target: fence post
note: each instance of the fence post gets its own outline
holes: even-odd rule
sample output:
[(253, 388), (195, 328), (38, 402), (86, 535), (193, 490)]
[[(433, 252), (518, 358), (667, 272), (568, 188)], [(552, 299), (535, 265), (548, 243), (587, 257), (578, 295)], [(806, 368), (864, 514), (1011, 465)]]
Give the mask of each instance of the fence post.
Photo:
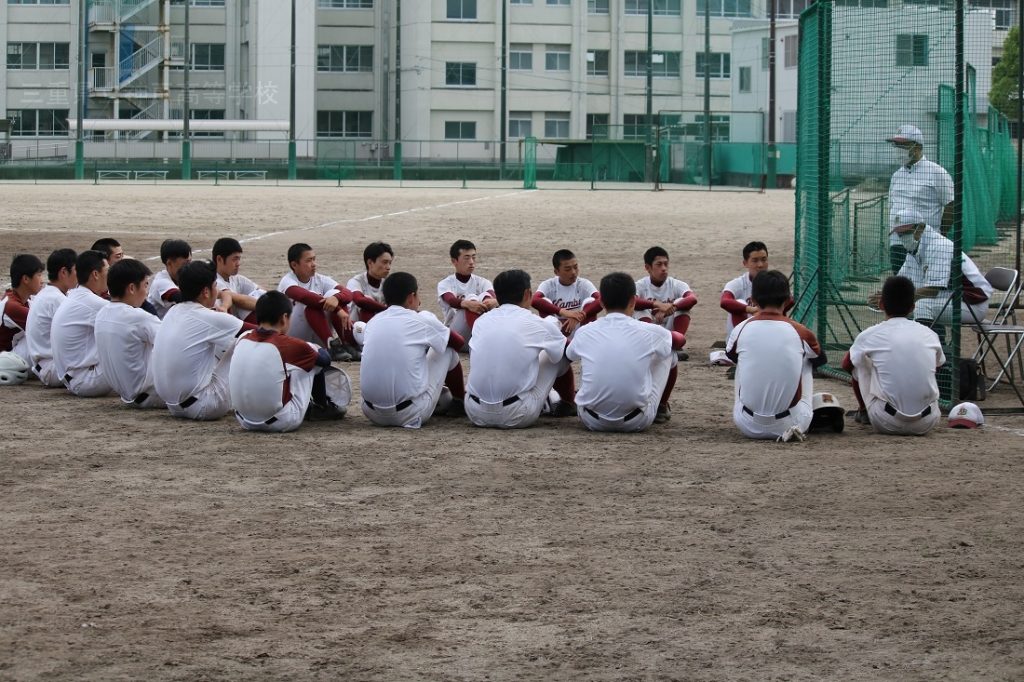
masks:
[(465, 164), (462, 164), (462, 189), (467, 189), (466, 166)]

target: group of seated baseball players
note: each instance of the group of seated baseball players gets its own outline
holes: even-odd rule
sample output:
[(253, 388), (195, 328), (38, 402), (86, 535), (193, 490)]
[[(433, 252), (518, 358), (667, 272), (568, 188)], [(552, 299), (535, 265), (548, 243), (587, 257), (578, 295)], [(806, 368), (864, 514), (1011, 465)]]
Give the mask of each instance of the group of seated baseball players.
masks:
[[(331, 361), (360, 361), (361, 410), (374, 425), (418, 428), (434, 415), (464, 416), (480, 427), (517, 428), (530, 426), (542, 415), (577, 416), (586, 428), (599, 431), (638, 431), (671, 418), (669, 403), (696, 296), (686, 283), (670, 276), (667, 250), (653, 246), (643, 255), (647, 276), (638, 281), (619, 271), (604, 276), (597, 287), (581, 276), (576, 256), (559, 249), (551, 259), (555, 275), (534, 288), (529, 273), (518, 269), (504, 270), (491, 281), (476, 274), (476, 247), (460, 239), (449, 248), (453, 272), (436, 286), (443, 321), (423, 310), (417, 278), (407, 272), (390, 272), (395, 253), (387, 243), (373, 242), (362, 253), (365, 270), (343, 285), (318, 271), (316, 251), (300, 242), (287, 249), (288, 272), (274, 291), (266, 291), (239, 273), (243, 249), (237, 239), (223, 238), (214, 243), (211, 261), (194, 260), (188, 242), (165, 240), (159, 252), (164, 268), (154, 275), (143, 261), (126, 258), (117, 240), (104, 238), (82, 253), (59, 248), (43, 263), (33, 255), (16, 255), (11, 266), (12, 286), (3, 299), (0, 350), (6, 352), (0, 383), (21, 383), (30, 371), (41, 383), (85, 398), (115, 393), (130, 407), (167, 409), (174, 417), (212, 421), (232, 412), (245, 430), (284, 432), (297, 429), (303, 421), (341, 419), (352, 398), (349, 377)], [(743, 249), (744, 273), (724, 286), (719, 305), (728, 313), (725, 363), (736, 363), (733, 420), (745, 437), (802, 441), (815, 419), (811, 370), (827, 361), (813, 332), (785, 315), (792, 302), (787, 276), (768, 268), (768, 250), (762, 242), (752, 242)], [(860, 334), (842, 365), (853, 374), (860, 420), (882, 433), (923, 434), (938, 420), (936, 369), (945, 362), (936, 332), (908, 320), (916, 301), (915, 285), (903, 276), (887, 280), (877, 301), (887, 319)], [(469, 376), (465, 380), (459, 353), (470, 355)], [(581, 385), (576, 391), (573, 362), (580, 363)], [(825, 408), (837, 404), (825, 394)]]

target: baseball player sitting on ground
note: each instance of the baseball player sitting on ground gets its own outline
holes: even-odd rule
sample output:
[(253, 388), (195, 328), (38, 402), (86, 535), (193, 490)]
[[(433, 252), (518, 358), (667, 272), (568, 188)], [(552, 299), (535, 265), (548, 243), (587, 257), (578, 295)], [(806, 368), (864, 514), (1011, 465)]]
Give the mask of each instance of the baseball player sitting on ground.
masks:
[(78, 255), (76, 261), (76, 275), (79, 286), (70, 290), (53, 316), (51, 327), (51, 346), (55, 371), (68, 391), (79, 397), (95, 397), (107, 395), (112, 389), (109, 380), (104, 374), (100, 366), (95, 329), (95, 320), (100, 310), (110, 304), (104, 297), (108, 291), (107, 279), (109, 267), (103, 253), (89, 250)]
[(213, 309), (218, 297), (215, 268), (209, 262), (195, 261), (184, 266), (176, 273), (182, 301), (168, 311), (156, 336), (151, 360), (156, 391), (173, 416), (196, 420), (217, 420), (231, 410), (228, 377), (231, 354), (236, 337), (246, 328), (254, 328), (236, 317)]
[(809, 329), (785, 316), (783, 310), (790, 297), (789, 283), (785, 275), (774, 269), (757, 274), (752, 283), (751, 298), (760, 312), (736, 325), (727, 341), (726, 354), (737, 365), (733, 414), (734, 422), (745, 436), (756, 439), (803, 440), (813, 417), (812, 398), (813, 384), (812, 369), (826, 363), (826, 357), (813, 333)]
[[(467, 343), (471, 340), (473, 328), (478, 317), (498, 305), (491, 281), (474, 274), (477, 254), (475, 245), (471, 241), (459, 239), (450, 246), (449, 254), (455, 272), (439, 282), (437, 288), (439, 304), (443, 315), (443, 323), (464, 338)], [(469, 350), (467, 346), (458, 350)]]
[[(349, 361), (353, 359), (350, 353), (343, 350), (343, 346), (356, 343), (351, 335), (352, 323), (347, 308), (352, 299), (350, 292), (331, 277), (317, 273), (316, 253), (309, 244), (297, 243), (288, 248), (287, 258), (291, 271), (282, 278), (278, 289), (292, 300), (294, 305), (288, 335), (326, 347), (334, 347), (334, 360)], [(332, 330), (337, 333), (338, 340), (332, 345)]]
[[(110, 237), (97, 239), (90, 248), (105, 254), (109, 266), (113, 267), (118, 262), (126, 257), (122, 246), (117, 239)], [(139, 307), (146, 312), (154, 315), (159, 316), (158, 310), (150, 301), (146, 300)]]
[[(408, 428), (419, 428), (436, 410), (455, 417), (464, 413), (463, 401), (465, 393), (462, 369), (456, 349), (465, 345), (461, 335), (446, 327), (429, 311), (419, 312), (420, 302), (416, 278), (409, 273), (395, 272), (385, 279), (382, 288), (388, 308), (375, 316), (366, 326), (360, 372), (362, 410), (369, 420), (380, 426), (402, 426)], [(450, 405), (439, 404), (444, 386), (448, 389)]]
[(191, 261), (191, 247), (186, 241), (175, 239), (167, 239), (160, 246), (160, 258), (165, 268), (154, 275), (151, 282), (147, 301), (157, 310), (158, 317), (163, 318), (174, 304), (182, 300), (179, 288), (177, 275), (180, 269)]
[(671, 415), (668, 403), (677, 375), (675, 350), (685, 341), (681, 334), (671, 332), (659, 325), (644, 323), (634, 319), (636, 292), (635, 282), (627, 273), (616, 272), (604, 276), (600, 283), (600, 300), (607, 313), (604, 317), (579, 329), (566, 350), (566, 357), (571, 361), (581, 361), (581, 387), (575, 399), (580, 420), (589, 430), (634, 432), (646, 429), (651, 423), (668, 421)]
[[(366, 246), (363, 253), (363, 260), (366, 270), (350, 279), (345, 287), (351, 292), (352, 302), (350, 309), (350, 316), (353, 323), (360, 322), (366, 323), (376, 314), (386, 309), (381, 288), (382, 283), (390, 272), (394, 257), (394, 253), (390, 245), (384, 242), (378, 241)], [(358, 338), (356, 344), (346, 349), (355, 359), (359, 359)]]
[[(648, 249), (644, 254), (645, 269), (649, 275), (636, 282), (637, 297), (635, 318), (642, 321), (657, 323), (669, 330), (677, 332), (685, 338), (691, 321), (690, 311), (697, 302), (697, 298), (687, 283), (669, 276), (669, 257), (667, 251), (658, 245)], [(676, 352), (679, 360), (688, 360), (688, 354), (681, 350)]]
[(44, 283), (43, 275), (44, 267), (42, 263), (35, 255), (21, 254), (14, 257), (10, 266), (11, 288), (5, 291), (0, 303), (0, 352), (15, 352), (27, 365), (31, 365), (31, 360), (26, 333), (31, 299), (42, 290)]
[(295, 431), (305, 421), (341, 419), (352, 396), (348, 376), (332, 367), (329, 352), (310, 343), (286, 335), (293, 305), (285, 294), (273, 290), (261, 296), (256, 303), (255, 312), (258, 328), (243, 334), (235, 345), (229, 371), (229, 384), (231, 400), (239, 424), (246, 430), (281, 432)]
[(929, 328), (907, 319), (914, 307), (915, 286), (908, 278), (888, 277), (883, 286), (879, 303), (886, 316), (886, 320), (859, 333), (841, 366), (853, 376), (852, 386), (859, 405), (856, 421), (871, 425), (877, 433), (900, 435), (924, 435), (933, 428), (940, 418), (936, 369), (946, 362), (938, 336)]
[(123, 259), (110, 267), (106, 278), (111, 302), (96, 314), (95, 331), (100, 371), (125, 405), (138, 408), (163, 408), (164, 404), (155, 391), (151, 359), (154, 342), (162, 321), (140, 308), (148, 296), (151, 271), (143, 262), (131, 259)]
[(473, 337), (469, 343), (472, 360), (467, 389), (466, 412), (471, 422), (478, 426), (505, 428), (522, 428), (533, 424), (538, 418), (553, 387), (557, 389), (561, 401), (557, 403), (556, 416), (568, 416), (574, 412), (574, 379), (571, 365), (564, 357), (566, 341), (554, 317), (539, 318), (530, 311), (533, 294), (529, 275), (520, 269), (501, 272), (493, 282), (498, 307), (477, 321)]
[(64, 386), (54, 366), (51, 342), (51, 329), (54, 314), (64, 300), (68, 291), (78, 286), (76, 271), (77, 254), (72, 249), (59, 249), (52, 252), (47, 260), (47, 268), (49, 283), (33, 298), (27, 320), (26, 336), (32, 370), (44, 386), (55, 388)]
[[(212, 251), (213, 262), (217, 272), (217, 285), (222, 296), (220, 302), (222, 306), (230, 300), (229, 311), (240, 319), (255, 324), (254, 311), (257, 299), (266, 292), (248, 278), (239, 274), (242, 258), (242, 246), (235, 238), (221, 238), (214, 243)], [(223, 296), (226, 290), (227, 295)]]
[(724, 286), (720, 301), (720, 307), (729, 314), (726, 321), (726, 332), (727, 338), (737, 324), (760, 311), (751, 299), (751, 289), (753, 280), (759, 273), (768, 270), (768, 252), (767, 247), (762, 241), (752, 241), (743, 247), (743, 265), (747, 268), (747, 272), (730, 281)]
[(532, 303), (534, 308), (544, 317), (551, 315), (560, 319), (562, 331), (567, 336), (571, 336), (580, 325), (594, 320), (601, 309), (600, 296), (592, 282), (579, 276), (579, 265), (576, 256), (569, 250), (564, 249), (554, 252), (552, 262), (556, 276), (543, 281), (538, 287)]

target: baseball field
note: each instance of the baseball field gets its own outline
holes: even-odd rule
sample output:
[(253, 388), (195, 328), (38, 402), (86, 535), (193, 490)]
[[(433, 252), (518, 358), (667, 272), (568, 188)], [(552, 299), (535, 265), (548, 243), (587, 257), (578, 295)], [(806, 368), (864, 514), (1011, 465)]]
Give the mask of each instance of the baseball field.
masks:
[[(387, 240), (396, 252), (394, 269), (416, 274), (427, 306), (436, 311), (435, 283), (450, 272), (447, 248), (458, 237), (475, 241), (484, 277), (518, 266), (540, 281), (551, 275), (550, 254), (566, 246), (577, 253), (582, 275), (596, 282), (612, 269), (643, 275), (642, 251), (658, 243), (671, 253), (671, 274), (689, 283), (699, 298), (672, 402), (673, 419), (638, 435), (588, 434), (575, 420), (542, 418), (538, 426), (516, 433), (476, 430), (466, 420), (435, 419), (420, 431), (373, 428), (354, 403), (343, 422), (308, 424), (292, 435), (244, 433), (233, 419), (189, 424), (160, 411), (130, 411), (115, 398), (77, 399), (34, 383), (0, 389), (4, 429), (0, 450), (0, 679), (359, 679), (1007, 680), (1024, 678), (1024, 519), (1022, 513), (1024, 417), (993, 417), (978, 431), (939, 429), (925, 438), (882, 437), (850, 421), (844, 434), (815, 434), (802, 444), (745, 441), (731, 424), (733, 383), (706, 359), (712, 343), (724, 337), (724, 315), (717, 302), (722, 285), (742, 271), (740, 250), (751, 239), (768, 242), (771, 265), (788, 273), (793, 263), (793, 194), (489, 188), (131, 185), (6, 185), (0, 188), (0, 262), (26, 250), (43, 258), (58, 246), (84, 250), (99, 236), (115, 236), (129, 254), (159, 269), (158, 246), (167, 237), (185, 238), (201, 258), (221, 235), (244, 240), (242, 273), (271, 289), (287, 269), (284, 253), (292, 242), (309, 242), (318, 253), (319, 270), (343, 282), (361, 268), (361, 250), (369, 241)], [(817, 381), (850, 407), (853, 393), (839, 381)], [(358, 363), (342, 365), (358, 388)]]

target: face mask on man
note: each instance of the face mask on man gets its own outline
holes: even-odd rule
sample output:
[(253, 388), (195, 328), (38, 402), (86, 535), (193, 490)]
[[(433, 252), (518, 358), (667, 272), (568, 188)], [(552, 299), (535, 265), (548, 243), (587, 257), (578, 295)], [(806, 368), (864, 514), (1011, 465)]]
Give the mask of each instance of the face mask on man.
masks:
[(908, 232), (897, 235), (899, 236), (899, 240), (903, 247), (909, 252), (915, 251), (918, 245), (918, 241), (914, 237), (914, 232)]

